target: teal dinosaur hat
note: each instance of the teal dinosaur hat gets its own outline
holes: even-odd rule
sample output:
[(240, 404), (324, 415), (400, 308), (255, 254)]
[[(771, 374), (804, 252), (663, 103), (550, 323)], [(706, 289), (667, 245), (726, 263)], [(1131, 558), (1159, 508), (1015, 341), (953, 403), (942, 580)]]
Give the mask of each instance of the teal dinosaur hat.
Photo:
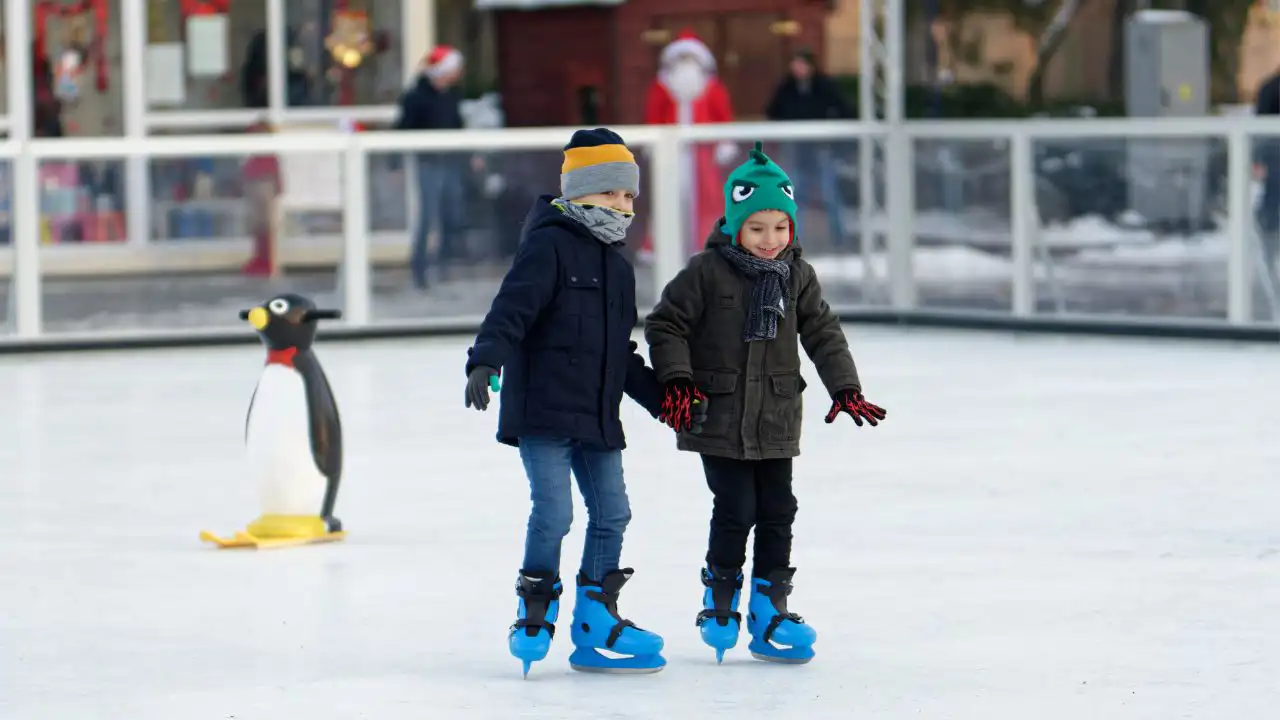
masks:
[(724, 186), (725, 202), (725, 217), (721, 230), (735, 242), (743, 223), (753, 213), (764, 210), (778, 210), (786, 213), (791, 220), (793, 236), (795, 232), (797, 207), (794, 197), (794, 188), (788, 175), (762, 151), (762, 143), (757, 141), (747, 160), (730, 174)]

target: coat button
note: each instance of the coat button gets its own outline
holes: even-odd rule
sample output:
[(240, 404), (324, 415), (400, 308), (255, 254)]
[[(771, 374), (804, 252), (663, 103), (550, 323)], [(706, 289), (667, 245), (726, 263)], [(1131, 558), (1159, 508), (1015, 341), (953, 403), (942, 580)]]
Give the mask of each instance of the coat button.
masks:
[(571, 276), (570, 279), (571, 282), (577, 282), (577, 280), (576, 276)]
[(598, 283), (598, 279), (596, 278), (592, 278), (592, 282), (594, 283)]

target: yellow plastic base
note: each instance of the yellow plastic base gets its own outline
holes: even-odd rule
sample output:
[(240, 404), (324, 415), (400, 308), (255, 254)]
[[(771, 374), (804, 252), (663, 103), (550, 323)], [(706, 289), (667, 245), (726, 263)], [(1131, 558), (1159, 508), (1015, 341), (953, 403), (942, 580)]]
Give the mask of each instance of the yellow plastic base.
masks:
[(341, 541), (346, 537), (345, 531), (328, 532), (326, 523), (322, 518), (314, 516), (263, 515), (249, 524), (246, 530), (237, 532), (232, 538), (225, 538), (208, 531), (201, 531), (200, 540), (216, 545), (219, 549), (235, 549), (239, 548), (268, 549)]
[(268, 539), (300, 539), (321, 537), (328, 534), (328, 527), (323, 518), (316, 516), (283, 515), (263, 514), (248, 525), (245, 532), (257, 538)]

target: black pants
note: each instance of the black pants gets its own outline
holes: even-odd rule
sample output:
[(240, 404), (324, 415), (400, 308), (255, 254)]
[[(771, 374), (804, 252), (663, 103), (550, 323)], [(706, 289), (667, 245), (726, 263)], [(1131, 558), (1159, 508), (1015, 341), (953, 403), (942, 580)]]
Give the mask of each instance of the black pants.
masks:
[(719, 568), (742, 568), (745, 564), (747, 538), (754, 525), (755, 531), (752, 577), (765, 577), (773, 569), (789, 567), (792, 541), (792, 527), (797, 511), (797, 501), (792, 490), (792, 459), (748, 461), (701, 455), (707, 482), (714, 497), (707, 562)]

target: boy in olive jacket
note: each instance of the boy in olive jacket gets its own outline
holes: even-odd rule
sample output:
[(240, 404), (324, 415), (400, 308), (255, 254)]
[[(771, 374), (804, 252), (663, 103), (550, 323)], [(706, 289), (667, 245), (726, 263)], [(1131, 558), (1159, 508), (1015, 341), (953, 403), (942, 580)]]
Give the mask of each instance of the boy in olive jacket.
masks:
[[(651, 363), (664, 389), (662, 420), (678, 431), (678, 449), (699, 453), (714, 500), (706, 567), (702, 571), (704, 608), (697, 618), (703, 640), (717, 651), (717, 659), (737, 643), (741, 618), (738, 608), (748, 535), (754, 525), (755, 540), (748, 622), (751, 653), (760, 660), (806, 662), (812, 658), (816, 632), (786, 606), (795, 570), (790, 564), (792, 528), (798, 506), (792, 490), (792, 459), (799, 454), (803, 390), (799, 349), (802, 344), (833, 400), (826, 423), (847, 412), (859, 426), (884, 420), (886, 411), (863, 398), (859, 377), (838, 318), (825, 301), (814, 270), (795, 245), (796, 205), (791, 179), (756, 145), (748, 160), (731, 174), (725, 185), (725, 217), (712, 231), (706, 247), (665, 288), (659, 303), (645, 321)], [(695, 434), (691, 416), (700, 400), (707, 398), (705, 418)]]

